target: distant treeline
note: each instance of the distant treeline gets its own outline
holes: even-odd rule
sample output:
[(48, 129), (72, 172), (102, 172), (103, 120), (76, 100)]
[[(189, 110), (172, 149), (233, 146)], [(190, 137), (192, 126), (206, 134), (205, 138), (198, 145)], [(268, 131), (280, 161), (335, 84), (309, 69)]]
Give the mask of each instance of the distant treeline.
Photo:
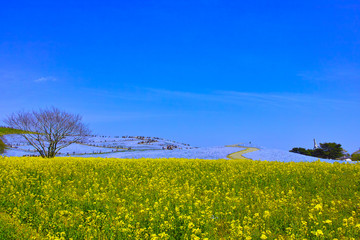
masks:
[(342, 144), (332, 143), (320, 143), (320, 147), (318, 148), (311, 149), (307, 149), (299, 147), (293, 148), (290, 152), (298, 153), (304, 155), (316, 157), (326, 159), (338, 159), (348, 155), (349, 154), (345, 154), (345, 152), (341, 145)]

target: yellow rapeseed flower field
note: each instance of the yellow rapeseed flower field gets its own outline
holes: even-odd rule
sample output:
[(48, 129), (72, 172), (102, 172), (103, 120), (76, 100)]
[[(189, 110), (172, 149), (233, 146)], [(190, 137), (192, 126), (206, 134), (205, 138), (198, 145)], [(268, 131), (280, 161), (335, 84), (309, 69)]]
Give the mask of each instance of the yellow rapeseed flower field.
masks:
[(45, 159), (18, 157), (0, 158), (0, 239), (246, 239), (360, 239), (360, 164), (331, 164), (319, 162), (309, 163), (288, 163), (242, 160), (134, 159), (72, 158)]

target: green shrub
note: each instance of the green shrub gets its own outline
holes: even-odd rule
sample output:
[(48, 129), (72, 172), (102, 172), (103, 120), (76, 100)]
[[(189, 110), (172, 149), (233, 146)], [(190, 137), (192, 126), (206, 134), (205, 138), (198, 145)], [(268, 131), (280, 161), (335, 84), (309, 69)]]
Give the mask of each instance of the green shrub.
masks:
[(356, 152), (352, 154), (351, 157), (352, 161), (360, 161), (360, 152)]

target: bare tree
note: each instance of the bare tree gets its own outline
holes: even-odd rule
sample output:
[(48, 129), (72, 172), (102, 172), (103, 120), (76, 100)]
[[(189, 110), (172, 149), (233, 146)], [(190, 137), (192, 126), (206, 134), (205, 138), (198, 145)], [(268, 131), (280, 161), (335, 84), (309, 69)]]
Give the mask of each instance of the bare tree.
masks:
[(18, 129), (29, 132), (25, 134), (21, 134), (28, 142), (31, 145), (36, 149), (43, 158), (53, 158), (62, 149), (74, 143), (82, 141), (86, 136), (90, 134), (90, 131), (87, 126), (82, 123), (82, 116), (75, 114), (71, 114), (60, 110), (57, 108), (53, 107), (49, 109), (40, 109), (39, 111), (23, 112), (25, 111), (14, 113), (4, 120), (4, 121), (9, 127)]

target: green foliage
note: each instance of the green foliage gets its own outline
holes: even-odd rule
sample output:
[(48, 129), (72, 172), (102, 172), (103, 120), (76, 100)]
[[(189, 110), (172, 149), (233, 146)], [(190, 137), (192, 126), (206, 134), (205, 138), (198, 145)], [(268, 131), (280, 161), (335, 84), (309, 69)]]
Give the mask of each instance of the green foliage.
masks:
[(3, 212), (0, 212), (0, 240), (8, 240), (29, 239), (40, 239), (36, 231), (29, 226), (24, 224), (21, 224), (9, 215)]
[(360, 161), (360, 150), (355, 152), (351, 155), (351, 157), (352, 161)]
[(290, 152), (299, 153), (299, 154), (311, 156), (311, 154), (309, 150), (310, 149), (301, 148), (302, 147), (298, 148), (294, 148), (291, 150), (290, 151)]
[(4, 151), (6, 148), (7, 147), (1, 138), (0, 139), (0, 154), (4, 153)]
[(351, 156), (351, 160), (354, 161), (360, 161), (360, 154), (354, 154)]
[(319, 148), (315, 149), (310, 149), (308, 150), (310, 154), (310, 156), (321, 158), (325, 158), (325, 154), (323, 149)]
[(320, 147), (323, 151), (323, 158), (330, 159), (336, 159), (341, 157), (345, 154), (343, 154), (344, 150), (341, 145), (342, 144), (332, 143), (320, 143)]
[(310, 156), (327, 159), (337, 159), (343, 156), (344, 156), (344, 150), (341, 145), (342, 144), (332, 143), (320, 143), (320, 148), (314, 149), (297, 148), (293, 148), (290, 152), (298, 153), (304, 155)]

